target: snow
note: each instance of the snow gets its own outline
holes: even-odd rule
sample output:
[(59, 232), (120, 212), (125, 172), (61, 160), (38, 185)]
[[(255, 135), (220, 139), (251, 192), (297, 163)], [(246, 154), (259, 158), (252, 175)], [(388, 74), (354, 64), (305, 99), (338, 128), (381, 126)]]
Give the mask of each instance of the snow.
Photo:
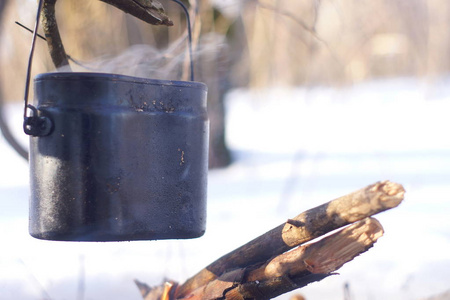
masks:
[[(28, 165), (0, 137), (0, 237), (2, 241), (0, 253), (0, 299), (141, 299), (133, 278), (155, 286), (165, 278), (183, 281), (215, 259), (303, 211), (380, 180), (386, 179), (403, 184), (407, 192), (403, 203), (397, 208), (377, 216), (385, 230), (385, 235), (367, 252), (341, 268), (338, 274), (294, 292), (303, 294), (307, 299), (343, 299), (344, 285), (348, 282), (353, 299), (418, 299), (447, 291), (450, 286), (450, 184), (450, 141), (448, 137), (450, 102), (450, 76), (427, 81), (405, 78), (368, 82), (342, 88), (302, 87), (292, 89), (278, 88), (256, 91), (236, 90), (229, 93), (227, 99), (227, 141), (236, 160), (230, 167), (210, 172), (208, 192), (208, 221), (206, 234), (201, 238), (188, 240), (103, 243), (50, 242), (33, 239), (28, 234)], [(21, 132), (21, 105), (8, 106), (10, 119), (16, 133), (26, 144), (26, 137)], [(278, 298), (289, 299), (289, 293)]]

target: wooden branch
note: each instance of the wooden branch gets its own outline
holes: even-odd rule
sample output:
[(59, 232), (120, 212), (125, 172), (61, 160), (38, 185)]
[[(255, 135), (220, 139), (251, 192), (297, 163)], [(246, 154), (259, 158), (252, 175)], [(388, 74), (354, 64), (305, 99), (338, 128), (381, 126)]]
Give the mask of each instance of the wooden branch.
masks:
[(130, 14), (139, 19), (153, 25), (160, 25), (173, 26), (173, 23), (170, 19), (165, 13), (164, 9), (161, 3), (155, 0), (99, 0), (116, 7), (126, 13)]
[[(56, 0), (44, 0), (41, 14), (42, 24), (51, 58), (56, 68), (65, 67), (65, 71), (70, 71), (69, 58), (65, 51), (59, 31), (56, 18), (55, 11)], [(153, 25), (162, 25), (171, 26), (174, 24), (165, 13), (162, 4), (155, 0), (99, 0), (114, 6), (129, 14), (133, 15), (141, 20)]]
[(292, 219), (220, 258), (202, 270), (179, 287), (176, 293), (176, 298), (184, 298), (197, 289), (216, 279), (228, 270), (237, 269), (264, 262), (271, 258), (279, 255), (299, 245), (339, 228), (399, 205), (403, 199), (404, 193), (404, 188), (400, 184), (384, 181), (374, 184), (304, 212)]
[(382, 226), (376, 219), (366, 218), (317, 242), (302, 246), (273, 258), (262, 265), (237, 269), (226, 273), (198, 289), (183, 299), (195, 300), (200, 299), (206, 300), (219, 299), (270, 299), (292, 290), (300, 288), (312, 282), (321, 280), (330, 275), (342, 266), (370, 248), (383, 234)]
[(55, 5), (57, 0), (44, 0), (42, 10), (41, 12), (42, 24), (46, 39), (50, 55), (54, 64), (56, 68), (60, 68), (64, 66), (68, 66), (70, 72), (70, 65), (69, 67), (68, 57), (66, 53), (60, 36), (55, 14)]

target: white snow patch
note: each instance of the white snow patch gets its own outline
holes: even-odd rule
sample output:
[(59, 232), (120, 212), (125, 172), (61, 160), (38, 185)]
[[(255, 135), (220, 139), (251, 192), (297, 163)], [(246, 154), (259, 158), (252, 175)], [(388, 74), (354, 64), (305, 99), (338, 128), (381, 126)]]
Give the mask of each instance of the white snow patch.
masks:
[[(450, 207), (450, 141), (448, 137), (450, 102), (450, 78), (443, 78), (438, 81), (425, 83), (414, 79), (370, 82), (342, 89), (320, 88), (272, 89), (256, 92), (237, 90), (227, 96), (227, 140), (237, 161), (228, 168), (210, 172), (208, 192), (208, 222), (205, 236), (192, 240), (109, 243), (78, 243), (41, 241), (31, 238), (27, 233), (28, 205), (28, 167), (26, 162), (15, 154), (0, 137), (0, 235), (2, 242), (0, 261), (0, 299), (36, 299), (48, 296), (54, 299), (76, 299), (84, 267), (85, 299), (142, 299), (132, 281), (135, 277), (151, 285), (159, 284), (165, 277), (183, 281), (215, 259), (305, 210), (380, 180), (389, 179), (403, 184), (407, 191), (404, 203), (397, 208), (376, 216), (384, 226), (385, 234), (374, 247), (339, 270), (339, 274), (295, 292), (304, 294), (307, 299), (330, 299), (343, 298), (343, 284), (348, 283), (354, 299), (415, 299), (443, 292), (449, 288), (450, 266), (450, 221), (448, 214)], [(27, 139), (21, 132), (21, 107), (9, 108), (16, 133), (25, 144)], [(289, 299), (289, 294), (279, 298)]]

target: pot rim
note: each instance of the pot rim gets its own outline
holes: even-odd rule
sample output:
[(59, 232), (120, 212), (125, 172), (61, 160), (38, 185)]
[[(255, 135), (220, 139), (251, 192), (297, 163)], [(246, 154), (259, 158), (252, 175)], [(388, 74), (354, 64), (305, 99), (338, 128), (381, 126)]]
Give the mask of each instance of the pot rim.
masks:
[(194, 81), (164, 80), (138, 77), (118, 74), (109, 73), (89, 72), (50, 72), (48, 73), (42, 73), (35, 76), (34, 80), (35, 82), (49, 80), (99, 80), (110, 81), (125, 82), (145, 84), (153, 85), (166, 86), (186, 87), (197, 88), (207, 90), (207, 87), (205, 83)]

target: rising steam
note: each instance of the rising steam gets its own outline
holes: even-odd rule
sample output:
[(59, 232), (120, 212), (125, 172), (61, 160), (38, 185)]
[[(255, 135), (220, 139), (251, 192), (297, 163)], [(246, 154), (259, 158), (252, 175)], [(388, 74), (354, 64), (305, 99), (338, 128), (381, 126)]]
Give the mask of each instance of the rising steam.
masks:
[[(77, 62), (78, 66), (72, 68), (79, 72), (96, 72), (117, 74), (155, 79), (176, 80), (180, 80), (182, 75), (184, 65), (189, 57), (187, 51), (186, 38), (181, 38), (170, 45), (167, 49), (157, 49), (150, 45), (133, 45), (120, 54), (114, 57), (108, 56), (101, 57), (89, 62)], [(201, 59), (208, 59), (214, 56), (226, 46), (224, 37), (216, 34), (209, 34), (201, 38), (197, 47), (194, 48), (193, 55), (194, 64)], [(58, 71), (65, 71), (63, 68)]]

